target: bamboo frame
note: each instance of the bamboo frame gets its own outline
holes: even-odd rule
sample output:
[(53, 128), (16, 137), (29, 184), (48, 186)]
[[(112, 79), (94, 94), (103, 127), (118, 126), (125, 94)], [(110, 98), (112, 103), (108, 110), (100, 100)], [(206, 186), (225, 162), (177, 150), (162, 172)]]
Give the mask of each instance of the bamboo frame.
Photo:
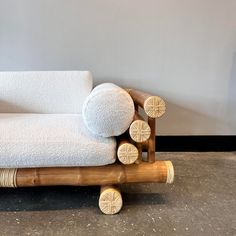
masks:
[[(167, 183), (172, 183), (174, 178), (174, 171), (172, 163), (169, 161), (158, 161), (151, 163), (143, 162), (139, 164), (124, 165), (120, 164), (115, 164), (103, 166), (89, 167), (61, 167), (39, 168), (30, 168), (10, 169), (6, 169), (15, 173), (15, 175), (5, 175), (5, 183), (12, 183), (16, 183), (14, 187), (24, 187), (45, 186), (50, 186), (67, 185), (78, 186), (101, 185), (101, 186), (108, 185), (128, 183), (150, 182)], [(5, 184), (3, 187), (13, 187), (12, 184), (8, 186)]]
[[(158, 96), (153, 96), (145, 92), (133, 89), (127, 89), (125, 90), (129, 93), (133, 100), (135, 105), (135, 119), (140, 119), (140, 115), (138, 113), (138, 108), (139, 106), (143, 108), (145, 112), (148, 117), (148, 124), (150, 128), (150, 134), (149, 138), (140, 142), (139, 147), (139, 152), (142, 152), (143, 149), (146, 149), (148, 153), (148, 162), (153, 163), (155, 162), (156, 137), (156, 118), (160, 117), (165, 113), (166, 109), (165, 103), (163, 99)], [(145, 120), (142, 117), (141, 120)]]

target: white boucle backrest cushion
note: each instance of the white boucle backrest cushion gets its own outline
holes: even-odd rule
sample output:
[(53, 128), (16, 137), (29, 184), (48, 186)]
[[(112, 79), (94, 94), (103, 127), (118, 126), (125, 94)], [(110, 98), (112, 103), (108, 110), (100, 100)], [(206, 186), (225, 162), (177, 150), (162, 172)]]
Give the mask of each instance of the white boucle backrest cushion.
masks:
[(133, 119), (135, 110), (133, 101), (129, 94), (123, 89), (111, 83), (104, 83), (94, 88), (91, 93), (86, 100), (83, 106), (83, 116), (84, 122), (89, 130), (93, 133), (105, 137), (118, 136), (125, 132), (129, 127)]
[(30, 71), (24, 72), (0, 72), (0, 112), (3, 113), (76, 113), (80, 114), (82, 111), (82, 107), (85, 100), (92, 90), (93, 84), (91, 72), (85, 71)]

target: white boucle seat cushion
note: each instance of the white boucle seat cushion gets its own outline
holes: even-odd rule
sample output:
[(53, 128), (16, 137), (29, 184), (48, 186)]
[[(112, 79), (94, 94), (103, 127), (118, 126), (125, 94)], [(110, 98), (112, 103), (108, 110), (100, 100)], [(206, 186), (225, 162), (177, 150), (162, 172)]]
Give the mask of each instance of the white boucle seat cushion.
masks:
[(93, 135), (85, 126), (81, 115), (73, 114), (46, 114), (0, 113), (0, 168), (48, 167), (75, 166), (97, 166), (110, 164), (116, 161), (116, 142), (114, 138), (105, 138)]
[(123, 89), (111, 83), (105, 83), (101, 84), (94, 88), (83, 104), (82, 114), (83, 114), (84, 121), (88, 129), (93, 133), (100, 136), (105, 137), (118, 136), (125, 132), (129, 127), (133, 119), (135, 110), (133, 101), (130, 95)]

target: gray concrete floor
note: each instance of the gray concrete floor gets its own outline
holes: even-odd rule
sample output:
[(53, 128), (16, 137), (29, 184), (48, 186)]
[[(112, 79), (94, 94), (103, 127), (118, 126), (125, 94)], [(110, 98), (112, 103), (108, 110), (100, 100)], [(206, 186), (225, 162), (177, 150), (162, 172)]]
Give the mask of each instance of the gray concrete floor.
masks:
[(122, 187), (124, 204), (123, 210), (118, 215), (110, 216), (102, 215), (97, 206), (99, 191), (99, 187), (69, 187), (0, 189), (0, 235), (61, 235), (65, 236), (72, 235), (166, 235), (208, 235), (236, 235), (236, 153), (158, 153), (157, 157), (161, 159), (169, 159), (173, 161), (175, 168), (175, 181), (173, 185), (157, 184), (140, 184), (126, 185)]

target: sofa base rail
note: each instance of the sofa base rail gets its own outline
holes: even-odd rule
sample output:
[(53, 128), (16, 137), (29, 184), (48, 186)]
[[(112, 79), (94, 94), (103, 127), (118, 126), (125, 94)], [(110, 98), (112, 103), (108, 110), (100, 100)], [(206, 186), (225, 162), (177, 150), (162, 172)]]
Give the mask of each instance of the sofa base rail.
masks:
[(128, 183), (140, 183), (149, 182), (168, 183), (172, 183), (174, 179), (174, 169), (172, 163), (169, 161), (157, 161), (153, 163), (142, 162), (140, 165), (135, 164), (127, 165), (118, 164), (96, 167), (70, 167), (30, 168), (8, 169), (0, 169), (0, 187), (22, 187), (45, 186), (50, 186), (67, 185), (78, 186), (101, 185), (101, 186)]

